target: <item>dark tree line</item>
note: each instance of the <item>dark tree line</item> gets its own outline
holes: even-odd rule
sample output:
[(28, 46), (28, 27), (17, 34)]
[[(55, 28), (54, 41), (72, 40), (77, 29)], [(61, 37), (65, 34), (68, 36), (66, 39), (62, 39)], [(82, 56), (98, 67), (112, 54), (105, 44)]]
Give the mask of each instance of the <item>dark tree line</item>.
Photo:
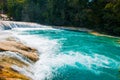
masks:
[[(13, 17), (14, 20), (21, 21), (26, 21), (35, 22), (43, 24), (52, 25), (63, 26), (69, 26), (84, 27), (92, 29), (105, 33), (109, 34), (116, 35), (120, 36), (120, 0), (90, 0), (92, 1), (87, 0), (0, 0), (1, 4), (0, 2), (0, 9), (3, 9), (4, 7), (4, 12), (5, 12), (9, 15), (7, 16)], [(7, 2), (4, 3), (4, 2), (5, 1)], [(5, 4), (2, 4), (3, 3)]]

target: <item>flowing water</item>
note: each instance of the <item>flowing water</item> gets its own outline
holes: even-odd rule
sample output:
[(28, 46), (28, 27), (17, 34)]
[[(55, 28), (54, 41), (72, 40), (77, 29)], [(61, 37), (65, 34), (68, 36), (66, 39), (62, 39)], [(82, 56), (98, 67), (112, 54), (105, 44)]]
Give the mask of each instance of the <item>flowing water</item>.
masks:
[(38, 61), (33, 65), (31, 67), (34, 74), (34, 80), (119, 80), (120, 76), (119, 70), (120, 52), (120, 46), (117, 42), (118, 39), (119, 41), (119, 38), (115, 38), (103, 36), (97, 36), (87, 33), (89, 32), (85, 32), (66, 30), (50, 28), (41, 28), (39, 29), (34, 29), (36, 30), (30, 29), (23, 30), (25, 29), (17, 30), (13, 30), (15, 31), (19, 34), (16, 35), (16, 37), (23, 41), (28, 45), (35, 48), (39, 51), (40, 55), (40, 60)]
[(120, 73), (119, 71), (120, 67), (119, 62), (120, 64), (120, 45), (118, 42), (120, 39), (120, 38), (104, 36), (96, 36), (84, 31), (74, 31), (70, 30), (58, 29), (47, 27), (43, 27), (39, 28), (25, 28), (27, 29), (21, 28), (16, 28), (12, 29), (12, 31), (14, 34), (14, 36), (20, 40), (25, 44), (35, 48), (39, 51), (40, 55), (40, 60), (30, 66), (30, 70), (33, 74), (32, 75), (33, 80), (119, 80), (120, 78)]

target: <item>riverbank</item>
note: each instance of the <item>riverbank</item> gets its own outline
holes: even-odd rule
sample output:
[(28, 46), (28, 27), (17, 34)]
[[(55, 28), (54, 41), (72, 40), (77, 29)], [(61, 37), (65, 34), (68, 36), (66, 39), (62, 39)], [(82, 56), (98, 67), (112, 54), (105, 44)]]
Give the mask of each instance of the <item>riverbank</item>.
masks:
[(14, 19), (10, 18), (9, 18), (7, 14), (0, 14), (0, 20), (9, 21)]
[(21, 58), (28, 59), (26, 60), (32, 64), (38, 60), (39, 59), (38, 57), (38, 53), (36, 49), (29, 47), (25, 45), (19, 41), (15, 39), (12, 35), (12, 33), (1, 31), (0, 34), (0, 80), (19, 80), (17, 79), (24, 80), (31, 80), (31, 76), (27, 76), (23, 73), (20, 73), (22, 72), (14, 68), (17, 67), (21, 69), (25, 67), (26, 67), (26, 68), (30, 66), (30, 64), (25, 61), (22, 61)]
[(98, 36), (104, 36), (109, 37), (120, 38), (119, 36), (115, 36), (101, 33), (96, 31), (92, 29), (85, 28), (75, 27), (70, 27), (60, 26), (62, 27), (56, 26), (52, 26), (53, 28), (66, 30), (70, 31), (81, 32), (86, 32), (93, 35)]

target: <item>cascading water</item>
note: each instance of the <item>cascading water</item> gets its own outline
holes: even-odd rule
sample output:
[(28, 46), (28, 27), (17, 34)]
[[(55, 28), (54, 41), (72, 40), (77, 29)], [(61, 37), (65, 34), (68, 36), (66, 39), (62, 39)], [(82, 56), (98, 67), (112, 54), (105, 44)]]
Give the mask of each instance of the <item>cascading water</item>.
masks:
[(15, 28), (35, 28), (46, 27), (43, 25), (41, 25), (34, 23), (20, 22), (6, 21), (0, 21), (0, 30), (9, 30)]
[(56, 29), (49, 27), (41, 27), (40, 25), (36, 27), (38, 28), (15, 28), (11, 30), (15, 37), (25, 44), (35, 48), (39, 51), (40, 55), (40, 59), (34, 64), (32, 64), (29, 68), (32, 73), (32, 79), (35, 80), (119, 80), (120, 76), (119, 69), (119, 65), (120, 57), (119, 59), (120, 53), (120, 44), (116, 42), (119, 40), (120, 40), (120, 38), (111, 37), (103, 36), (97, 36), (90, 34), (87, 32), (72, 31), (68, 30)]

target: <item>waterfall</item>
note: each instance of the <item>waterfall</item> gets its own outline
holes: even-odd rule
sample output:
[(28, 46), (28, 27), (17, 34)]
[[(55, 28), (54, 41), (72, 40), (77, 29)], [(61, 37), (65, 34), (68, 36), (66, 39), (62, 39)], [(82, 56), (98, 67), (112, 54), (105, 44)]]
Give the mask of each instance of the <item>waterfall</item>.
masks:
[(14, 28), (36, 28), (44, 27), (46, 26), (42, 25), (35, 23), (24, 22), (20, 22), (8, 21), (0, 21), (0, 30), (8, 30)]

